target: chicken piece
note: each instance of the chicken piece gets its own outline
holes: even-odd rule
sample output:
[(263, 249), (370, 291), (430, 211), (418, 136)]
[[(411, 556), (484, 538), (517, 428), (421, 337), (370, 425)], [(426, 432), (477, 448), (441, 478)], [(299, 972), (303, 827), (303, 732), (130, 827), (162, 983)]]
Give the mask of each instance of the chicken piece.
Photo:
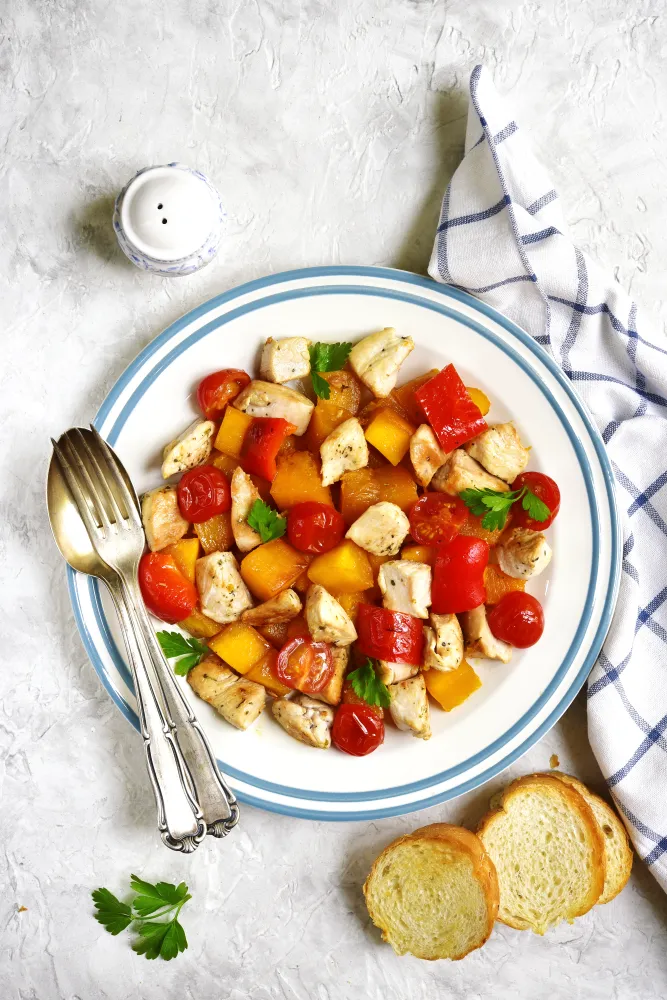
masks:
[(436, 472), (445, 464), (451, 453), (446, 453), (441, 449), (433, 432), (428, 424), (421, 424), (411, 437), (409, 448), (410, 459), (419, 482), (423, 487), (427, 488)]
[(457, 449), (450, 456), (446, 463), (434, 475), (430, 485), (431, 489), (452, 495), (457, 495), (467, 488), (479, 489), (488, 489), (503, 492), (510, 490), (506, 482), (487, 473), (483, 467), (462, 449)]
[(236, 544), (240, 551), (244, 553), (251, 550), (261, 543), (261, 535), (248, 525), (248, 516), (254, 503), (261, 498), (259, 492), (249, 476), (239, 465), (233, 472), (230, 485), (231, 495), (231, 526)]
[(478, 462), (491, 474), (510, 484), (527, 467), (531, 451), (524, 447), (513, 423), (508, 422), (490, 427), (473, 440), (464, 445), (465, 451)]
[(275, 340), (269, 336), (262, 351), (260, 366), (260, 375), (262, 379), (274, 383), (283, 383), (295, 379), (304, 377), (310, 373), (309, 340), (303, 337), (292, 337)]
[(328, 683), (325, 688), (318, 692), (318, 698), (330, 705), (337, 706), (341, 700), (343, 685), (349, 659), (349, 646), (341, 647), (331, 647), (331, 652), (334, 663), (334, 671)]
[(380, 680), (387, 686), (407, 679), (416, 676), (419, 672), (419, 665), (416, 665), (379, 660), (377, 667), (377, 674)]
[(428, 608), (431, 603), (431, 569), (429, 565), (408, 560), (393, 560), (385, 563), (380, 567), (378, 574), (378, 584), (382, 593), (384, 607), (390, 610), (409, 614), (419, 618), (428, 618)]
[(430, 618), (430, 626), (424, 626), (424, 659), (423, 664), (425, 669), (431, 668), (442, 671), (447, 671), (455, 669), (462, 663), (464, 648), (462, 629), (455, 614), (438, 615), (431, 613)]
[(383, 398), (388, 396), (395, 387), (400, 366), (414, 348), (414, 342), (411, 337), (399, 337), (394, 328), (387, 328), (364, 338), (353, 347), (349, 356), (350, 365), (362, 382), (378, 397)]
[(198, 419), (193, 422), (179, 437), (164, 447), (163, 454), (162, 475), (164, 479), (193, 468), (205, 462), (211, 454), (213, 437), (216, 429), (214, 421), (202, 421)]
[(408, 732), (412, 732), (414, 736), (426, 740), (431, 737), (430, 718), (430, 713), (426, 686), (422, 673), (418, 675), (391, 685), (389, 689), (391, 700), (389, 708), (392, 718), (398, 729)]
[(304, 694), (298, 694), (292, 697), (276, 699), (272, 706), (272, 712), (277, 721), (289, 735), (307, 745), (322, 749), (328, 749), (331, 744), (331, 729), (334, 719), (334, 712), (332, 708)]
[(173, 487), (162, 487), (148, 492), (142, 497), (141, 508), (142, 519), (148, 545), (151, 551), (159, 551), (167, 546), (180, 540), (188, 532), (189, 524), (181, 515), (177, 498), (177, 490)]
[(302, 609), (302, 603), (297, 593), (291, 589), (286, 589), (275, 597), (255, 607), (243, 612), (241, 616), (242, 621), (255, 627), (261, 627), (266, 625), (289, 621), (298, 616)]
[(521, 527), (516, 527), (510, 531), (509, 535), (496, 550), (500, 568), (509, 576), (520, 579), (528, 579), (542, 572), (552, 559), (552, 550), (542, 533)]
[(306, 432), (314, 405), (305, 395), (291, 388), (268, 381), (253, 380), (234, 401), (231, 405), (253, 417), (284, 418), (295, 426), (294, 434), (299, 437)]
[(492, 633), (488, 625), (485, 605), (482, 605), (461, 615), (461, 623), (466, 642), (465, 652), (468, 657), (496, 659), (508, 664), (512, 655), (512, 646), (496, 638)]
[(322, 486), (328, 486), (340, 480), (345, 472), (361, 469), (368, 464), (369, 456), (368, 447), (362, 426), (357, 418), (353, 417), (344, 421), (327, 436), (320, 447), (320, 452), (322, 464)]
[(225, 624), (239, 619), (244, 610), (253, 607), (253, 601), (249, 591), (239, 572), (238, 565), (232, 552), (214, 552), (196, 560), (196, 583), (200, 598), (200, 609), (202, 613), (220, 624)]
[(305, 615), (309, 631), (314, 640), (331, 643), (337, 646), (347, 646), (356, 640), (357, 632), (350, 618), (338, 601), (322, 585), (314, 584), (307, 589)]
[(397, 555), (410, 529), (410, 522), (405, 513), (394, 503), (384, 501), (372, 505), (354, 522), (346, 533), (346, 537), (367, 551), (378, 556), (393, 556)]
[(216, 656), (208, 656), (188, 672), (187, 679), (194, 692), (213, 707), (227, 722), (239, 729), (246, 730), (253, 724), (266, 706), (266, 690), (264, 686), (240, 676), (224, 665)]

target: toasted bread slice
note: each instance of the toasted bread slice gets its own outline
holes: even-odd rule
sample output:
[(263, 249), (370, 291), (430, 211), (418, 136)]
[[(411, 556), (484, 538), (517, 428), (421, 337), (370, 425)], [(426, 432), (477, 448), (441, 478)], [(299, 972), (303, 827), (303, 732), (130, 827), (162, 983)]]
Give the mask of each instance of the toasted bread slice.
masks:
[(604, 904), (614, 898), (626, 885), (630, 877), (633, 860), (633, 854), (626, 829), (619, 817), (607, 802), (591, 791), (581, 782), (572, 776), (552, 771), (553, 775), (577, 790), (590, 807), (602, 832), (605, 848), (606, 873), (604, 887), (597, 904)]
[(569, 920), (587, 912), (601, 897), (605, 881), (605, 849), (603, 836), (591, 808), (577, 790), (552, 775), (535, 774), (523, 777), (511, 783), (504, 791), (497, 806), (482, 818), (477, 832), (497, 869), (500, 891), (499, 920), (517, 929), (531, 929), (540, 935), (563, 919)]
[(363, 888), (370, 917), (399, 956), (409, 952), (419, 958), (431, 960), (447, 958), (457, 960), (483, 945), (490, 935), (498, 910), (498, 882), (494, 866), (478, 837), (466, 829), (446, 824), (434, 824), (420, 829), (391, 843), (377, 858)]

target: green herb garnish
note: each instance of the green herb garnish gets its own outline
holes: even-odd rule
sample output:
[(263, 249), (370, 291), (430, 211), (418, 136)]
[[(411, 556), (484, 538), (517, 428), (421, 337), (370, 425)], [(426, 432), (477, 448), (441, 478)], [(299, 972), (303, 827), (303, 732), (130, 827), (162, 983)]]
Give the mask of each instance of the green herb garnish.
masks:
[[(181, 882), (178, 886), (162, 881), (154, 885), (144, 881), (135, 875), (130, 875), (130, 887), (136, 894), (132, 904), (123, 903), (106, 888), (99, 888), (91, 893), (96, 909), (95, 917), (113, 936), (118, 934), (133, 924), (140, 937), (133, 945), (133, 950), (151, 960), (160, 957), (168, 961), (187, 949), (188, 945), (184, 929), (177, 919), (184, 904), (192, 898), (185, 883)], [(158, 918), (169, 917), (166, 921)]]
[(286, 519), (278, 514), (276, 510), (260, 499), (254, 502), (247, 519), (248, 525), (260, 535), (261, 542), (264, 543), (283, 536), (286, 529)]
[(349, 343), (324, 343), (318, 342), (311, 345), (309, 349), (313, 390), (318, 397), (328, 401), (330, 397), (330, 387), (327, 381), (317, 373), (324, 372), (339, 371), (345, 365), (353, 345)]
[(391, 701), (391, 696), (387, 686), (378, 677), (376, 671), (376, 662), (370, 658), (366, 658), (365, 662), (359, 667), (350, 673), (347, 678), (350, 682), (354, 692), (368, 704), (388, 708)]
[(175, 659), (174, 672), (178, 675), (184, 676), (188, 674), (189, 670), (199, 664), (204, 657), (210, 653), (209, 647), (194, 637), (187, 638), (177, 632), (159, 631), (157, 637), (164, 654), (168, 659)]
[(475, 516), (482, 516), (482, 526), (489, 531), (498, 530), (504, 528), (509, 510), (513, 504), (520, 500), (522, 508), (536, 521), (546, 521), (551, 512), (547, 505), (531, 491), (524, 487), (518, 490), (506, 492), (501, 492), (489, 489), (466, 489), (459, 494), (462, 500)]

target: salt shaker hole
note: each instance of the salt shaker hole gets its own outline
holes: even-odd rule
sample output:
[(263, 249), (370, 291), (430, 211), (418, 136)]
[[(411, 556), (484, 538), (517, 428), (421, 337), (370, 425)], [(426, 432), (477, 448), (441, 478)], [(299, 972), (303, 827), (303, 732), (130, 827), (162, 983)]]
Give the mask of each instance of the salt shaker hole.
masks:
[(162, 224), (167, 224), (167, 219), (165, 218), (162, 219)]
[(163, 208), (163, 204), (161, 203), (160, 202), (157, 206), (157, 209), (160, 210)]

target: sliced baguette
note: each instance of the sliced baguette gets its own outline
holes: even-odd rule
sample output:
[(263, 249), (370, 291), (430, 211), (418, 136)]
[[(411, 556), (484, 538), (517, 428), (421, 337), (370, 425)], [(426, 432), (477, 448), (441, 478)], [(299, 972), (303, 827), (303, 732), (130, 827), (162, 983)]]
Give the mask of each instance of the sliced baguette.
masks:
[(457, 961), (484, 944), (490, 935), (498, 910), (498, 882), (494, 866), (478, 837), (466, 829), (446, 824), (434, 824), (420, 829), (391, 843), (377, 858), (363, 888), (370, 917), (399, 956), (408, 953), (420, 958), (431, 960), (450, 958)]
[(497, 806), (481, 819), (478, 833), (497, 870), (500, 891), (499, 920), (517, 929), (531, 929), (540, 935), (563, 919), (570, 920), (587, 912), (600, 899), (605, 881), (605, 849), (603, 836), (591, 808), (576, 789), (551, 775), (535, 774), (517, 779), (505, 789)]
[(625, 826), (612, 808), (600, 797), (591, 791), (575, 777), (557, 772), (551, 772), (554, 776), (574, 788), (585, 800), (593, 812), (603, 836), (606, 868), (604, 887), (597, 904), (603, 904), (609, 902), (625, 887), (630, 877), (633, 861), (633, 854)]

